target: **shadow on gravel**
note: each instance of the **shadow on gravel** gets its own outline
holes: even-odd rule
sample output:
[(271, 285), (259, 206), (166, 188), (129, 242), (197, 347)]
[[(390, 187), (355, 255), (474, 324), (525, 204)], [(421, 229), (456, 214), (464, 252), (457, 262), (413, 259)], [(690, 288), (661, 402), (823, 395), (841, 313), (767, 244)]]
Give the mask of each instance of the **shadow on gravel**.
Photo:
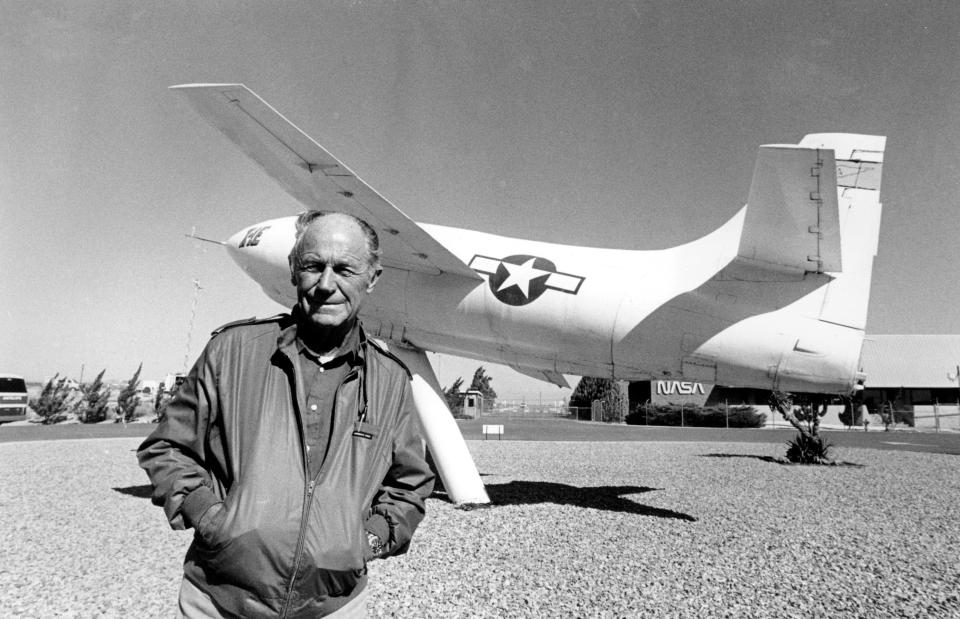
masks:
[(866, 465), (845, 461), (826, 464), (814, 465), (804, 465), (791, 462), (784, 458), (780, 458), (771, 456), (764, 456), (745, 454), (736, 454), (712, 453), (710, 454), (701, 454), (700, 457), (725, 458), (738, 458), (753, 459), (776, 464), (790, 466), (837, 466), (858, 468), (862, 468)]
[(139, 498), (150, 498), (152, 491), (152, 485), (138, 485), (140, 486), (118, 487), (111, 488), (115, 491), (122, 494)]
[[(490, 505), (465, 504), (458, 507), (464, 510), (495, 507), (507, 505), (529, 505), (541, 503), (550, 503), (655, 517), (679, 519), (696, 523), (696, 518), (684, 513), (639, 504), (620, 495), (644, 493), (659, 490), (655, 488), (634, 486), (605, 486), (583, 488), (552, 482), (512, 481), (505, 484), (487, 484), (486, 489), (491, 501)], [(448, 496), (441, 491), (435, 491), (432, 497), (449, 501)]]

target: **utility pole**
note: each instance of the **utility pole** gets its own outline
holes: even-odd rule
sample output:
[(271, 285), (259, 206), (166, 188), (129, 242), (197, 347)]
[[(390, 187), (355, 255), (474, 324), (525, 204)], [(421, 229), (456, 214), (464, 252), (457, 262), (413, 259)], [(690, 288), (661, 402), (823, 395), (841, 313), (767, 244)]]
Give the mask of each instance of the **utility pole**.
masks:
[(185, 354), (183, 364), (183, 373), (186, 374), (189, 368), (188, 364), (190, 356), (190, 350), (192, 334), (199, 297), (199, 294), (202, 288), (198, 279), (193, 279), (194, 290), (192, 302), (191, 313), (187, 334)]
[(960, 363), (955, 368), (955, 372), (954, 377), (958, 384), (958, 406), (960, 406)]
[(952, 376), (949, 372), (947, 377), (952, 380), (956, 380), (958, 385), (957, 408), (958, 415), (960, 413), (960, 363), (955, 368), (955, 372)]

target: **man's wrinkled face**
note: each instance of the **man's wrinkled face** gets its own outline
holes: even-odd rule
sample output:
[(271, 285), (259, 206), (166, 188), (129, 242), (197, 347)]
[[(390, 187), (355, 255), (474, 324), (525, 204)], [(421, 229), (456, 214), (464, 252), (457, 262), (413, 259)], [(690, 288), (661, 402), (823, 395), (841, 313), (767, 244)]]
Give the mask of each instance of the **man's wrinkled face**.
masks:
[(291, 258), (292, 280), (297, 289), (298, 305), (310, 324), (318, 328), (320, 333), (337, 331), (342, 327), (346, 328), (352, 325), (366, 296), (373, 289), (380, 272), (370, 265), (371, 259), (363, 232), (353, 219), (336, 215), (328, 215), (315, 221), (305, 230), (298, 250)]

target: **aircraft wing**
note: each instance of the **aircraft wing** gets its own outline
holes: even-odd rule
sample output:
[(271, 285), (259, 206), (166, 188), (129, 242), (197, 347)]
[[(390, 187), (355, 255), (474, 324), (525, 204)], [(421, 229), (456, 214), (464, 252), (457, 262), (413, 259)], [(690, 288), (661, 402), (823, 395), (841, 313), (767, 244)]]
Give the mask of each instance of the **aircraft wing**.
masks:
[(746, 216), (738, 254), (756, 265), (772, 270), (797, 273), (810, 272), (841, 272), (840, 230), (835, 157), (833, 150), (792, 145), (767, 145), (760, 147), (749, 194)]
[(569, 388), (570, 386), (564, 375), (558, 372), (550, 370), (536, 369), (518, 365), (510, 365), (511, 368), (522, 374), (532, 378), (550, 383), (562, 388)]
[(326, 150), (242, 84), (187, 84), (170, 87), (186, 97), (203, 118), (220, 131), (257, 163), (289, 193), (310, 209), (331, 210), (347, 212), (364, 219), (378, 231), (382, 252), (381, 261), (385, 266), (434, 274), (450, 273), (477, 280), (481, 279), (477, 274), (418, 225), (368, 185)]

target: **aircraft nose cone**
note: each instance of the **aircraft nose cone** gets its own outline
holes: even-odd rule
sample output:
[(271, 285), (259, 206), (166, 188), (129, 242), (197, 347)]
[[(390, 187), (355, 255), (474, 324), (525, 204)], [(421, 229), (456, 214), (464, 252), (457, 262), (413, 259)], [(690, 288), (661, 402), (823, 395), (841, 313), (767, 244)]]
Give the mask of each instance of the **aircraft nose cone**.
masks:
[(228, 253), (235, 263), (244, 268), (244, 261), (241, 254), (240, 247), (246, 233), (246, 228), (230, 236), (225, 242), (225, 246)]
[(262, 222), (245, 228), (235, 233), (225, 241), (227, 252), (237, 265), (250, 277), (257, 282), (270, 298), (288, 307), (296, 298), (295, 288), (290, 284), (288, 257), (295, 235), (295, 217), (291, 217)]
[(226, 241), (227, 246), (233, 249), (238, 249), (240, 244), (244, 237), (247, 229), (243, 229), (230, 236)]

